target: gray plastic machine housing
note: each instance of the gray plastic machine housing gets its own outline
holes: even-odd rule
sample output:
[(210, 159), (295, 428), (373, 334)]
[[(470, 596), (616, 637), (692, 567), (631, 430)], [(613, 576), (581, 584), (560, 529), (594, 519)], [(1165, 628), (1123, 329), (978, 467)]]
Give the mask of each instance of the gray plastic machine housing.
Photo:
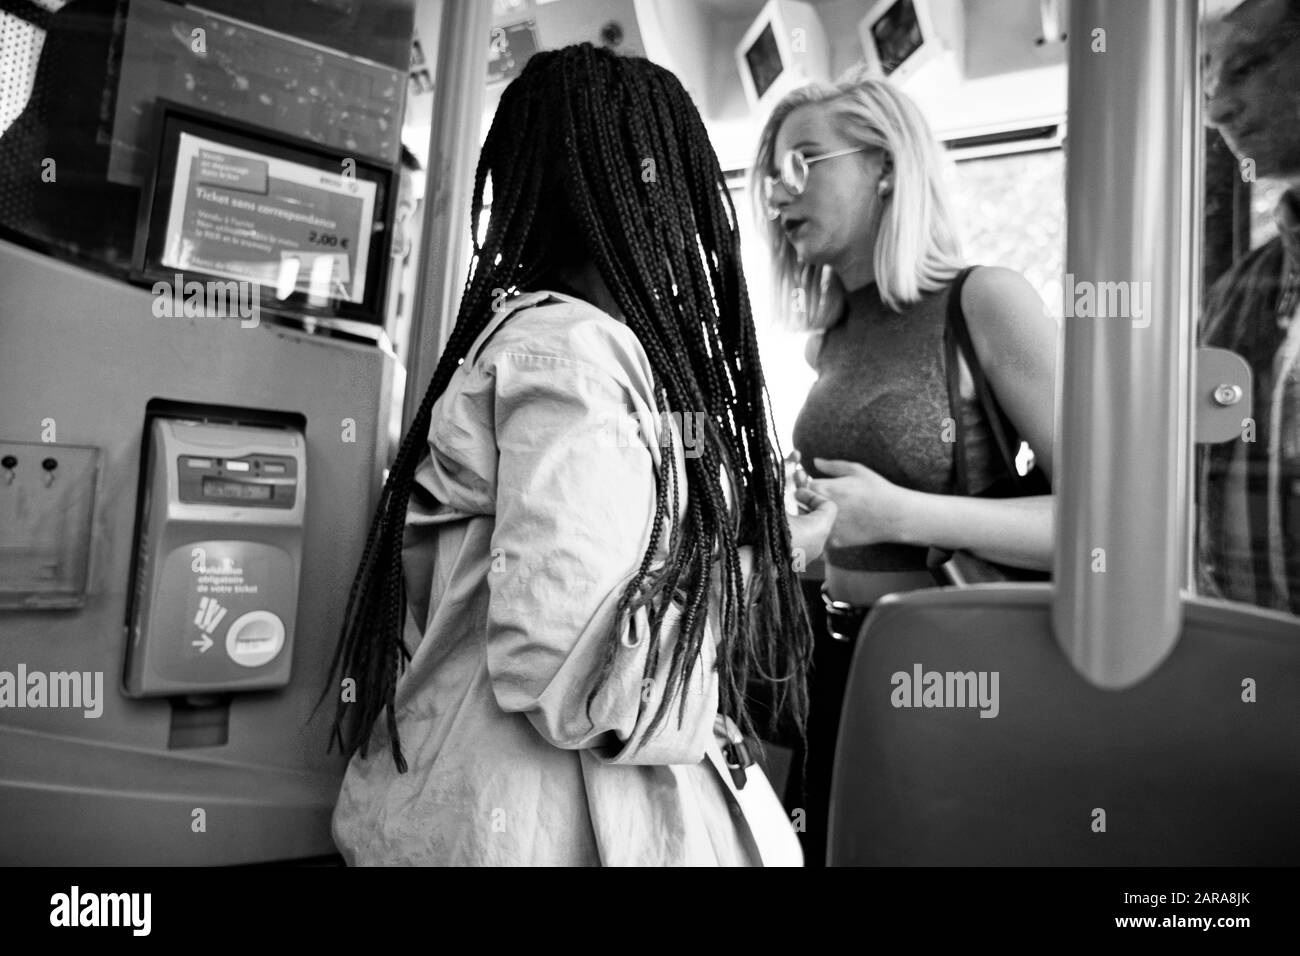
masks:
[(141, 503), (123, 689), (131, 697), (188, 695), (279, 688), (289, 683), (301, 564), (306, 491), (306, 446), (299, 430), (160, 417), (152, 419)]

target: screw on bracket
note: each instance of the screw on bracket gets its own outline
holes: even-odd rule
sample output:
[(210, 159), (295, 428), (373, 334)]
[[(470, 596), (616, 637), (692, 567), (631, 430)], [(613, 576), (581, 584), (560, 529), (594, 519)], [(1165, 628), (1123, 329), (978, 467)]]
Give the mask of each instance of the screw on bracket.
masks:
[(1244, 393), (1240, 386), (1233, 384), (1221, 384), (1214, 390), (1213, 397), (1215, 402), (1221, 406), (1225, 407), (1229, 407), (1238, 403), (1243, 397)]

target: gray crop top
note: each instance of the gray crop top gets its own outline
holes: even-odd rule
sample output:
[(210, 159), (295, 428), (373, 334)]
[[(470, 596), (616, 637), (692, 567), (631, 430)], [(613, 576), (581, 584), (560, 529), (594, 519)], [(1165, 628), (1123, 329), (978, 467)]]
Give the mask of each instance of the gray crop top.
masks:
[[(955, 494), (953, 429), (945, 429), (944, 420), (951, 416), (945, 367), (944, 334), (950, 286), (928, 294), (902, 314), (885, 307), (874, 282), (849, 294), (842, 319), (824, 333), (815, 364), (818, 375), (797, 418), (792, 438), (810, 477), (821, 477), (813, 458), (842, 459), (860, 462), (895, 484), (927, 493)], [(1001, 471), (987, 421), (970, 387), (968, 375), (963, 375), (962, 408), (970, 488), (977, 494), (994, 483)], [(927, 549), (899, 543), (827, 549), (826, 561), (839, 568), (879, 571), (924, 570)]]

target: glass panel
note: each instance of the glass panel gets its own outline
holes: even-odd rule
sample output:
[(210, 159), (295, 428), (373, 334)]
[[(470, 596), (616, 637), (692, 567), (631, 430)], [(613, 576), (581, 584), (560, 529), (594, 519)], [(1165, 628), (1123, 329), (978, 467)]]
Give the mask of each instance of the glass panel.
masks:
[[(0, 237), (124, 281), (154, 285), (142, 270), (149, 251), (136, 240), (165, 221), (167, 234), (210, 268), (189, 267), (193, 279), (242, 277), (258, 283), (277, 317), (301, 327), (384, 341), (380, 326), (404, 356), (411, 308), (431, 102), (432, 58), (443, 0), (321, 4), (313, 0), (290, 0), (269, 6), (249, 0), (206, 0), (202, 10), (157, 0), (44, 0), (8, 5), (0, 15)], [(311, 231), (290, 216), (304, 186), (272, 164), (270, 186), (258, 179), (267, 162), (253, 158), (251, 179), (225, 183), (203, 179), (203, 195), (189, 196), (173, 222), (155, 204), (153, 220), (140, 223), (141, 198), (164, 151), (157, 148), (163, 99), (207, 113), (271, 144), (267, 157), (284, 160), (276, 150), (287, 136), (326, 151), (316, 166), (340, 180), (308, 189), (315, 215), (308, 225), (332, 221), (330, 210), (350, 210), (348, 177), (366, 193), (358, 167), (376, 168), (384, 189), (354, 238), (343, 236), (350, 218)], [(279, 287), (272, 295), (265, 279), (278, 266)], [(299, 270), (286, 281), (286, 264)], [(365, 289), (365, 309), (354, 307)]]
[(1206, 139), (1206, 205), (1200, 345), (1227, 349), (1241, 355), (1253, 370), (1252, 411), (1244, 418), (1240, 438), (1197, 448), (1195, 583), (1202, 594), (1300, 614), (1300, 321), (1295, 321), (1300, 301), (1300, 7), (1285, 0), (1251, 0), (1241, 3), (1210, 1), (1203, 29)]

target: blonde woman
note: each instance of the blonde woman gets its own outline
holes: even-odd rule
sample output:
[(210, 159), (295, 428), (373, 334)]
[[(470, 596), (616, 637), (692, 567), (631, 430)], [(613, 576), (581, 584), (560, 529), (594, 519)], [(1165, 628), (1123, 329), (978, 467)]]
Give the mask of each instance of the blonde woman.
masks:
[[(1030, 284), (1016, 272), (994, 266), (965, 269), (941, 179), (940, 149), (918, 107), (886, 81), (858, 74), (831, 86), (815, 84), (793, 92), (778, 104), (762, 132), (752, 183), (768, 221), (766, 232), (777, 278), (778, 302), (791, 322), (812, 332), (805, 355), (819, 374), (796, 421), (793, 439), (814, 489), (836, 502), (839, 512), (827, 547), (824, 592), (829, 633), (841, 643), (818, 636), (809, 727), (808, 838), (817, 843), (851, 641), (867, 610), (882, 595), (933, 584), (926, 562), (928, 548), (963, 549), (988, 560), (1027, 569), (1049, 569), (1052, 549), (1052, 496), (1005, 497), (1021, 485), (1003, 462), (966, 361), (948, 362), (945, 336), (954, 297), (982, 374), (1008, 425), (1030, 445), (1046, 478), (1051, 474), (1056, 326)], [(958, 403), (951, 408), (948, 374), (952, 363)], [(806, 848), (808, 860), (819, 859), (819, 847)]]

